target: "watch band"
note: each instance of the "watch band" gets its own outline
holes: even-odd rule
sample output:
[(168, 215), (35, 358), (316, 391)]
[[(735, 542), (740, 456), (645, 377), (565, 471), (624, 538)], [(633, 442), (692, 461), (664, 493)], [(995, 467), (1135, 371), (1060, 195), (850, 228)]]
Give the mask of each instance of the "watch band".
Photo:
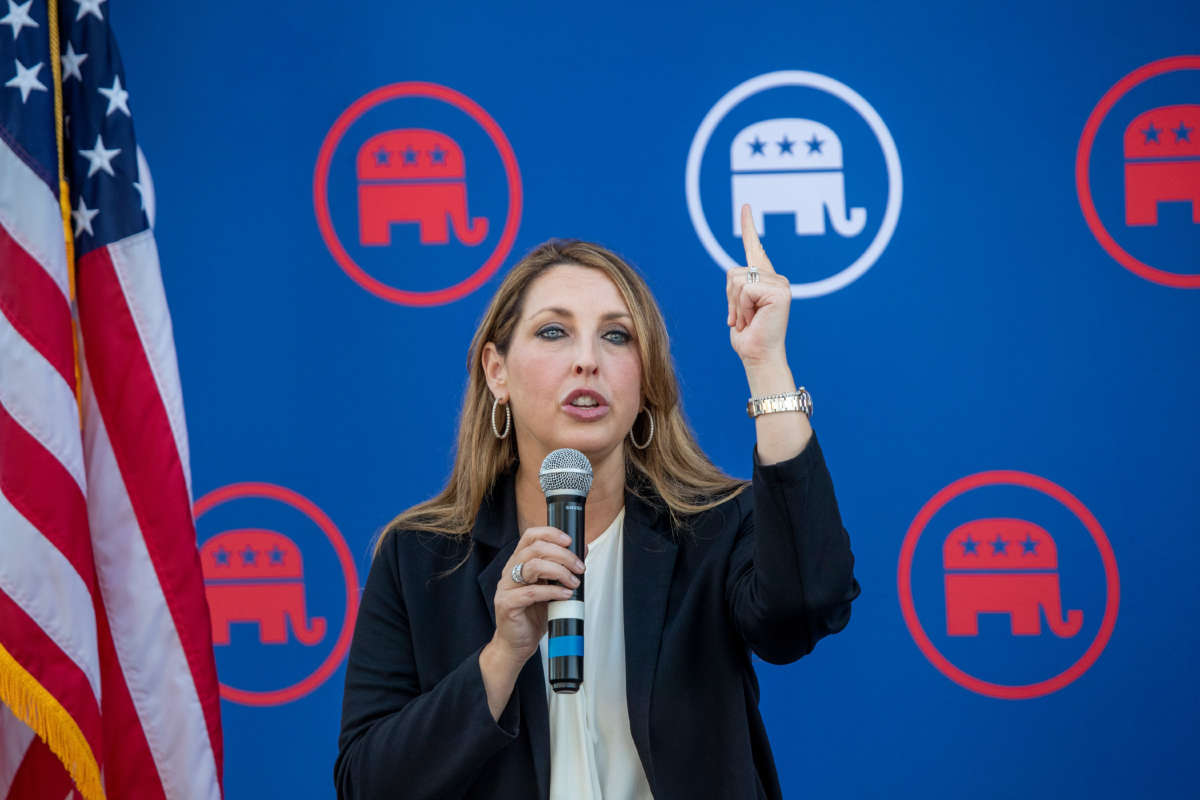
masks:
[(795, 392), (776, 394), (759, 397), (750, 397), (747, 406), (747, 415), (752, 418), (764, 414), (788, 411), (802, 411), (808, 418), (812, 417), (813, 405), (811, 396), (807, 390), (802, 386)]

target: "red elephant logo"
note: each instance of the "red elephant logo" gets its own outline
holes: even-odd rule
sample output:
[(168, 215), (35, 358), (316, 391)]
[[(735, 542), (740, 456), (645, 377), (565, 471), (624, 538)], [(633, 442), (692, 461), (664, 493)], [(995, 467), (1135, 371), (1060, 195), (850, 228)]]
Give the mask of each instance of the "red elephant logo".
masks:
[(483, 241), (488, 231), (488, 220), (480, 216), (468, 222), (464, 155), (458, 144), (444, 133), (420, 129), (402, 129), (383, 132), (368, 139), (358, 151), (356, 162), (360, 241), (362, 245), (385, 246), (391, 244), (390, 227), (393, 223), (417, 223), (420, 227), (420, 242), (424, 245), (449, 243), (449, 221), (458, 240), (473, 247)]
[(297, 640), (306, 645), (317, 645), (326, 634), (326, 620), (320, 617), (307, 619), (301, 553), (293, 541), (278, 532), (254, 529), (244, 529), (224, 532), (209, 539), (200, 550), (207, 598), (210, 608), (214, 645), (230, 644), (230, 622), (253, 622), (258, 624), (260, 644), (287, 644), (289, 622)]
[(1125, 223), (1130, 226), (1152, 226), (1158, 223), (1158, 202), (1187, 202), (1191, 204), (1193, 223), (1200, 223), (1200, 105), (1173, 105), (1152, 109), (1137, 116), (1127, 127), (1124, 134), (1125, 176)]
[(954, 528), (943, 544), (947, 630), (949, 636), (978, 636), (978, 614), (985, 613), (1004, 613), (1009, 615), (1012, 635), (1032, 636), (1041, 635), (1041, 611), (1045, 612), (1049, 627), (1058, 637), (1071, 638), (1080, 631), (1083, 619), (1082, 610), (1071, 610), (1063, 621), (1056, 545), (1049, 533), (1038, 525), (1019, 519), (979, 519)]

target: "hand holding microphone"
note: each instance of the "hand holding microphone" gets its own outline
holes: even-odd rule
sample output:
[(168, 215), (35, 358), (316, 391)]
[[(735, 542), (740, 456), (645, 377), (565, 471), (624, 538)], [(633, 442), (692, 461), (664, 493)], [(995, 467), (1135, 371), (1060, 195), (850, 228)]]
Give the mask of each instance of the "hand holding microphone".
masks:
[(523, 534), (499, 581), (494, 599), (497, 629), (492, 641), (509, 656), (516, 670), (536, 651), (541, 638), (550, 629), (550, 658), (551, 684), (557, 691), (576, 691), (582, 679), (583, 553), (585, 545), (583, 508), (592, 480), (591, 466), (584, 455), (575, 450), (561, 449), (549, 454), (538, 477), (547, 496), (548, 526), (529, 527)]

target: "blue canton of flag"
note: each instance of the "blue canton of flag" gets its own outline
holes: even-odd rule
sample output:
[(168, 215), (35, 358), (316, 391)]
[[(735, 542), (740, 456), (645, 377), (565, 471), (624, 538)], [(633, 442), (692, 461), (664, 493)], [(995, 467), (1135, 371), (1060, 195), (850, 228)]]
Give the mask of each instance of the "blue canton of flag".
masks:
[[(70, 187), (70, 202), (77, 257), (149, 227), (143, 202), (134, 130), (122, 64), (105, 17), (104, 0), (64, 1), (59, 10), (62, 51), (60, 55), (65, 123), (65, 176)], [(57, 194), (57, 163), (55, 152), (53, 78), (45, 3), (1, 1), (7, 3), (7, 14), (0, 18), (0, 77), (7, 73), (0, 108), (0, 135)]]

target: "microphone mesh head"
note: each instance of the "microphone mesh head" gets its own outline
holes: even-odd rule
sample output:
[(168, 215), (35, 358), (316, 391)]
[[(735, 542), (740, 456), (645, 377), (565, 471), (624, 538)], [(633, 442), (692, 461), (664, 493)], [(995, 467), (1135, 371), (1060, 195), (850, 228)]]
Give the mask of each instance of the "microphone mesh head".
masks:
[(586, 456), (576, 450), (568, 448), (560, 448), (549, 453), (544, 460), (539, 471), (539, 482), (544, 493), (567, 491), (585, 496), (589, 493), (593, 478), (592, 467)]

